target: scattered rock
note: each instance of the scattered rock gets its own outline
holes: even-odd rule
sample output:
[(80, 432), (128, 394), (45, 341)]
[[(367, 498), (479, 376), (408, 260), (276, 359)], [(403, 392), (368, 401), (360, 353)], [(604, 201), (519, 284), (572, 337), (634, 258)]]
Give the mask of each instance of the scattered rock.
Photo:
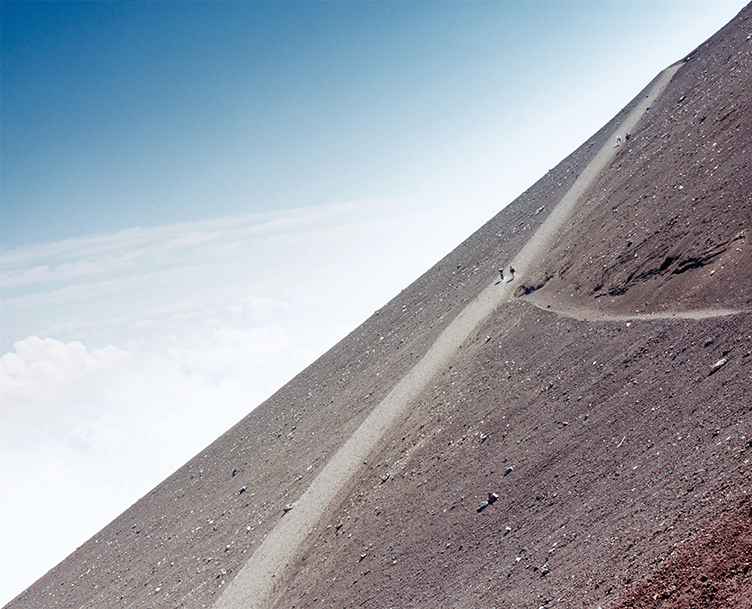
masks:
[(497, 501), (499, 497), (497, 493), (489, 493), (488, 500), (481, 503), (477, 509), (477, 513), (482, 511), (491, 504)]
[(291, 504), (286, 504), (283, 509), (284, 513), (286, 513), (293, 509), (295, 504), (293, 503)]
[(238, 493), (239, 495), (245, 492), (246, 490), (246, 486), (242, 486), (238, 491)]
[(542, 567), (541, 566), (540, 572), (541, 576), (544, 576), (549, 573), (549, 569), (547, 565), (547, 564)]
[(712, 366), (709, 374), (711, 375), (715, 373), (728, 363), (728, 359), (726, 358), (722, 358), (719, 360)]
[(390, 477), (390, 474), (388, 473), (380, 476), (379, 477), (380, 479), (382, 484), (387, 481)]
[(514, 468), (511, 466), (506, 468), (503, 475), (506, 476), (512, 472)]

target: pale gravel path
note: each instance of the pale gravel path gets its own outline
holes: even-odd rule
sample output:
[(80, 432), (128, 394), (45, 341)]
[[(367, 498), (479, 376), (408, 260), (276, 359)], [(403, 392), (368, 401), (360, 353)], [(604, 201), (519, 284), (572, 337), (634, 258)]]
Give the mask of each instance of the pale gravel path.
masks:
[(563, 227), (578, 200), (615, 157), (617, 150), (614, 146), (617, 134), (624, 140), (625, 133), (632, 132), (645, 112), (663, 92), (681, 64), (675, 64), (661, 73), (646, 97), (637, 104), (585, 169), (548, 217), (511, 263), (516, 270), (515, 282), (492, 284), (471, 301), (441, 334), (433, 345), (411, 371), (399, 382), (331, 459), (294, 506), (270, 532), (213, 605), (214, 609), (259, 609), (273, 607), (293, 573), (298, 559), (306, 549), (309, 538), (318, 529), (328, 513), (342, 501), (347, 490), (360, 475), (364, 465), (368, 463), (373, 452), (382, 446), (387, 435), (408, 416), (410, 407), (424, 392), (433, 378), (446, 368), (461, 346), (494, 311), (512, 298), (513, 289), (530, 265), (541, 259)]
[(641, 313), (637, 312), (629, 314), (611, 313), (598, 310), (580, 307), (559, 307), (541, 304), (530, 298), (524, 298), (523, 300), (542, 310), (582, 321), (600, 322), (670, 320), (684, 319), (699, 320), (713, 318), (725, 317), (752, 312), (750, 309), (699, 309), (684, 311), (675, 311), (648, 313)]

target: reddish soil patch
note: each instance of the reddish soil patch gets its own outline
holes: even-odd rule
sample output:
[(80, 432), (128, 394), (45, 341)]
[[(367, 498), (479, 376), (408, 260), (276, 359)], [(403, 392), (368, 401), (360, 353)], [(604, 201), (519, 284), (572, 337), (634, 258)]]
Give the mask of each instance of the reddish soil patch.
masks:
[(734, 608), (747, 609), (752, 606), (752, 503), (746, 499), (721, 516), (718, 522), (702, 533), (696, 541), (682, 545), (650, 576), (632, 589), (626, 591), (623, 601), (616, 605), (619, 609), (636, 608), (667, 609)]

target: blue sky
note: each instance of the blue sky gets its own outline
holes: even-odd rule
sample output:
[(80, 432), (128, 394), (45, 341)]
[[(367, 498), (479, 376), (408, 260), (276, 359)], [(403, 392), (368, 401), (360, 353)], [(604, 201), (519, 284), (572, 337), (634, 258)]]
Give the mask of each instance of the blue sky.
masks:
[[(638, 70), (643, 81), (663, 66), (662, 43), (678, 58), (693, 45), (677, 43), (664, 31), (663, 24), (673, 20), (682, 31), (705, 30), (704, 13), (722, 14), (718, 26), (743, 3), (644, 2), (365, 2), (297, 3), (293, 2), (3, 3), (2, 172), (3, 183), (2, 244), (9, 246), (101, 232), (244, 213), (422, 192), (443, 176), (468, 169), (478, 151), (493, 146), (501, 138), (518, 137), (525, 124), (551, 112), (551, 97), (566, 102), (610, 72), (611, 79), (627, 69), (617, 106), (635, 91), (627, 85)], [(644, 65), (613, 61), (621, 53), (648, 55)]]
[[(0, 605), (12, 598), (355, 327), (601, 127), (662, 69), (691, 51), (735, 15), (744, 1), (634, 1), (598, 2), (16, 2), (1, 2), (0, 227), (2, 446)], [(56, 502), (39, 500), (40, 488)]]
[(503, 50), (524, 40), (524, 32), (506, 13), (525, 15), (527, 29), (533, 17), (519, 7), (441, 5), (430, 10), (420, 4), (342, 3), (163, 3), (139, 4), (41, 4), (4, 6), (3, 172), (4, 176), (3, 243), (10, 245), (169, 222), (384, 196), (415, 188), (415, 173), (424, 181), (468, 125), (476, 132), (482, 117), (469, 115), (474, 105), (483, 112), (499, 100), (498, 80), (520, 80), (522, 67), (506, 60)]

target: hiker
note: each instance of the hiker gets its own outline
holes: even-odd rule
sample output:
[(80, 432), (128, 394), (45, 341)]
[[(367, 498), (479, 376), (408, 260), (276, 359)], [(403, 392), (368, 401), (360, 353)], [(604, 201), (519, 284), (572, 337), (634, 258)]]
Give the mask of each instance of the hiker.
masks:
[(625, 136), (625, 141), (628, 141), (630, 138), (630, 133), (626, 133)]
[(512, 281), (514, 278), (515, 271), (513, 267), (510, 266), (510, 277), (509, 281)]
[(619, 145), (621, 142), (621, 137), (620, 135), (616, 135), (616, 146), (620, 146)]
[(503, 281), (504, 279), (503, 268), (501, 268), (499, 269), (500, 277), (500, 281)]

